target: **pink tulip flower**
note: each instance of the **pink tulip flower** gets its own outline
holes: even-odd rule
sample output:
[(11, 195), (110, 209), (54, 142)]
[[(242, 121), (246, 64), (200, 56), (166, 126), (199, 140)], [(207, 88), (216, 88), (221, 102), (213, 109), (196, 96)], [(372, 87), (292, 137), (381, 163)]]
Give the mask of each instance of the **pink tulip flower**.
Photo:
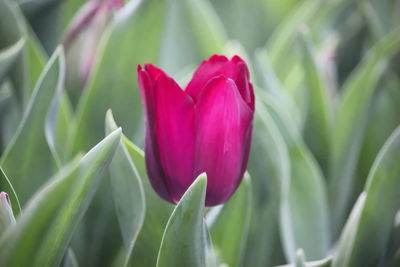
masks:
[(213, 206), (225, 203), (235, 191), (239, 185), (246, 169), (250, 150), (254, 110), (255, 106), (253, 87), (249, 79), (249, 72), (245, 62), (238, 56), (229, 59), (221, 55), (214, 55), (208, 61), (203, 61), (194, 74), (192, 79), (184, 90), (171, 78), (166, 75), (163, 71), (152, 65), (138, 66), (138, 80), (145, 111), (145, 158), (148, 175), (152, 186), (160, 197), (172, 203), (177, 203), (188, 188), (199, 174), (205, 172), (208, 178), (206, 194), (206, 206)]

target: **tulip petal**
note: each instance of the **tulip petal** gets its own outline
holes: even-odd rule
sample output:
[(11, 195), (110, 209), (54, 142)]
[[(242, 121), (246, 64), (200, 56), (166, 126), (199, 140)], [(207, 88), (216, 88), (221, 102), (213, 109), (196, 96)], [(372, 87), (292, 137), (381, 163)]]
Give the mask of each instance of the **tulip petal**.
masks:
[(191, 97), (184, 92), (174, 80), (164, 75), (160, 75), (155, 85), (156, 91), (156, 101), (157, 105), (156, 112), (156, 133), (161, 165), (162, 165), (167, 183), (173, 202), (177, 203), (185, 192), (195, 179), (193, 175), (194, 169), (194, 146), (195, 139), (194, 116), (194, 103)]
[(154, 95), (155, 95), (155, 87), (154, 89), (155, 82), (152, 70), (148, 71), (147, 68), (143, 69), (139, 64), (138, 69), (138, 81), (141, 95), (144, 106), (145, 134), (145, 158), (146, 166), (150, 182), (152, 186), (159, 196), (168, 201), (173, 202), (172, 198), (171, 198), (165, 181), (166, 181), (159, 158), (159, 153), (156, 141), (155, 122), (155, 107), (156, 107)]
[(251, 129), (253, 112), (245, 102), (242, 97), (234, 81), (223, 76), (219, 76), (208, 83), (202, 92), (196, 105), (196, 141), (195, 176), (203, 172), (207, 173), (208, 179), (206, 205), (211, 206), (223, 203), (228, 199), (237, 187), (243, 177), (244, 161), (247, 161), (249, 152)]
[(222, 55), (214, 55), (208, 61), (203, 61), (194, 74), (192, 79), (186, 88), (186, 92), (191, 95), (195, 102), (197, 102), (202, 90), (207, 84), (211, 79), (217, 76), (222, 75), (233, 80), (236, 84), (243, 98), (250, 108), (254, 110), (254, 99), (253, 90), (251, 84), (249, 80), (249, 72), (247, 67), (244, 61), (239, 57), (235, 56), (230, 60), (226, 57)]

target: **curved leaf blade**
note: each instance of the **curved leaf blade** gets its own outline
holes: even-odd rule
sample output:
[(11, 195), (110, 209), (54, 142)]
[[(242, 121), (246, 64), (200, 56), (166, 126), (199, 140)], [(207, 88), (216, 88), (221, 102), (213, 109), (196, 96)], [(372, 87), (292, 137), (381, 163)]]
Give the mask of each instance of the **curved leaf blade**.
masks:
[[(145, 218), (145, 209), (146, 211), (144, 190), (141, 182), (139, 173), (131, 159), (126, 148), (125, 144), (121, 142), (110, 165), (111, 181), (112, 191), (119, 224), (126, 251), (125, 266), (129, 264), (134, 245), (141, 229)], [(106, 116), (106, 133), (108, 134), (117, 128), (117, 127), (110, 109)]]
[(15, 62), (16, 62), (17, 58), (21, 55), (25, 42), (23, 39), (21, 39), (12, 45), (7, 48), (0, 51), (0, 83), (1, 83), (4, 77), (12, 67)]
[(343, 94), (334, 123), (335, 126), (332, 135), (332, 150), (330, 162), (330, 176), (328, 180), (328, 185), (333, 224), (333, 233), (335, 237), (341, 228), (345, 217), (352, 194), (354, 179), (354, 170), (357, 162), (367, 118), (369, 105), (378, 81), (384, 68), (383, 67), (388, 59), (392, 54), (400, 49), (400, 28), (398, 28), (389, 34), (372, 48), (370, 50), (367, 55), (348, 79), (343, 86)]
[(213, 223), (209, 226), (210, 232), (214, 247), (217, 251), (218, 255), (222, 262), (232, 267), (241, 266), (244, 250), (246, 244), (251, 212), (251, 185), (250, 176), (246, 173), (244, 178), (239, 187), (230, 200), (224, 204), (218, 216)]
[[(400, 157), (400, 127), (398, 127), (384, 145), (376, 158), (374, 163), (370, 171), (365, 189), (365, 197), (364, 204), (359, 211), (359, 217), (357, 221), (352, 223), (352, 230), (350, 234), (346, 231), (342, 234), (337, 255), (335, 257), (334, 266), (372, 266), (378, 266), (385, 253), (385, 248), (389, 239), (394, 219), (400, 203), (400, 193), (398, 189), (400, 186), (400, 167), (399, 163)], [(349, 221), (346, 226), (351, 224)]]
[[(50, 151), (46, 140), (44, 128), (46, 115), (54, 94), (62, 90), (63, 84), (64, 59), (62, 48), (58, 48), (50, 59), (40, 77), (25, 112), (22, 120), (11, 142), (2, 156), (0, 163), (10, 179), (20, 199), (22, 206), (36, 189), (42, 185), (51, 172), (55, 164), (53, 157)], [(25, 186), (28, 178), (30, 186)]]
[(146, 200), (146, 213), (144, 222), (132, 252), (131, 262), (133, 266), (155, 266), (156, 264), (159, 248), (165, 228), (174, 206), (161, 199), (155, 192), (152, 187), (147, 176), (143, 151), (132, 143), (124, 136), (122, 140), (139, 174), (144, 191)]
[(207, 180), (204, 173), (197, 178), (184, 194), (172, 213), (164, 232), (157, 260), (157, 267), (182, 266), (204, 267), (206, 263), (206, 240), (205, 225), (203, 220), (204, 214), (205, 197)]
[(328, 207), (323, 176), (315, 160), (310, 152), (304, 144), (298, 132), (293, 129), (288, 128), (290, 124), (283, 117), (267, 97), (266, 95), (262, 95), (262, 101), (257, 107), (264, 117), (268, 119), (270, 111), (273, 115), (273, 122), (269, 121), (268, 124), (276, 124), (285, 140), (287, 147), (287, 154), (288, 159), (287, 164), (290, 168), (281, 179), (281, 199), (280, 208), (281, 234), (286, 256), (289, 262), (294, 262), (297, 249), (302, 248), (310, 260), (317, 260), (325, 257), (329, 247), (330, 240)]
[(91, 150), (80, 160), (75, 160), (64, 168), (40, 190), (35, 194), (18, 219), (16, 225), (8, 230), (0, 241), (0, 266), (56, 266), (60, 264), (63, 257), (67, 250), (75, 228), (87, 209), (101, 181), (103, 172), (110, 162), (119, 143), (122, 131), (118, 129), (113, 132)]

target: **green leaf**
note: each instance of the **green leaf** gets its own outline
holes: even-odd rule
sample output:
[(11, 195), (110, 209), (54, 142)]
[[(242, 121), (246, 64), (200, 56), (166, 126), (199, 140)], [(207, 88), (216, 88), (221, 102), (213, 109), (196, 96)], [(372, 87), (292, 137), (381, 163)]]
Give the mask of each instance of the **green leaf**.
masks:
[(23, 48), (25, 44), (25, 40), (21, 39), (19, 41), (12, 45), (0, 51), (0, 84), (8, 73), (11, 68), (21, 54)]
[[(128, 265), (135, 242), (142, 227), (145, 217), (145, 197), (143, 187), (140, 179), (140, 175), (129, 154), (124, 143), (120, 143), (110, 167), (112, 191), (120, 228), (126, 251), (125, 266)], [(112, 115), (111, 110), (108, 110), (106, 117), (106, 134), (118, 128)]]
[(16, 193), (10, 181), (7, 176), (4, 172), (1, 166), (0, 167), (0, 177), (1, 191), (4, 191), (8, 193), (12, 206), (13, 212), (15, 216), (19, 214), (21, 210), (20, 203)]
[[(58, 48), (55, 52), (46, 67), (36, 85), (36, 87), (24, 114), (24, 116), (11, 142), (8, 146), (1, 159), (0, 163), (10, 179), (20, 199), (21, 204), (25, 204), (27, 200), (46, 180), (45, 180), (50, 174), (54, 165), (54, 161), (46, 141), (44, 130), (46, 114), (54, 94), (62, 90), (64, 65), (64, 61), (62, 49)], [(30, 186), (25, 186), (28, 180)]]
[(248, 244), (245, 255), (245, 261), (243, 266), (271, 266), (285, 261), (280, 234), (279, 207), (281, 180), (288, 180), (290, 166), (287, 152), (287, 148), (277, 126), (269, 114), (259, 110), (260, 103), (259, 90), (257, 90), (256, 101), (256, 111), (254, 115), (254, 128), (251, 153), (248, 168), (252, 175), (252, 193), (253, 203), (248, 240)]
[(274, 69), (272, 68), (269, 56), (265, 49), (257, 52), (256, 55), (256, 64), (259, 76), (258, 77), (261, 86), (264, 90), (259, 90), (256, 86), (256, 94), (261, 95), (262, 98), (272, 98), (276, 109), (278, 109), (281, 116), (284, 116), (286, 121), (291, 122), (288, 125), (288, 130), (293, 131), (301, 129), (302, 124), (302, 120), (299, 108), (295, 104), (294, 100), (288, 92), (288, 91), (284, 89)]
[(388, 58), (392, 54), (400, 49), (400, 27), (389, 34), (372, 48), (369, 51), (357, 68), (346, 81), (342, 88), (343, 94), (334, 123), (335, 126), (332, 135), (332, 152), (330, 165), (329, 190), (329, 194), (332, 213), (333, 227), (333, 235), (337, 236), (342, 226), (345, 217), (348, 211), (348, 206), (353, 192), (354, 176), (354, 171), (358, 158), (367, 119), (369, 105), (378, 81), (384, 69), (385, 62)]
[(239, 187), (230, 200), (224, 204), (220, 212), (214, 222), (209, 226), (214, 247), (217, 251), (219, 257), (223, 263), (233, 267), (242, 265), (243, 254), (247, 243), (247, 238), (251, 212), (251, 185), (250, 176), (246, 173), (244, 178)]
[(184, 194), (172, 213), (165, 230), (162, 240), (157, 261), (157, 267), (183, 266), (204, 267), (206, 263), (206, 238), (204, 219), (203, 221), (207, 179), (204, 173), (197, 178)]
[(165, 226), (170, 216), (174, 206), (160, 198), (155, 192), (151, 185), (147, 176), (143, 151), (139, 148), (130, 142), (127, 138), (123, 137), (123, 142), (139, 174), (146, 198), (146, 212), (145, 219), (132, 253), (132, 266), (155, 266), (160, 243), (164, 232)]
[(57, 150), (56, 145), (56, 135), (57, 119), (59, 116), (60, 104), (63, 94), (64, 85), (65, 79), (65, 60), (63, 55), (60, 60), (60, 66), (58, 79), (55, 91), (47, 112), (45, 122), (44, 128), (46, 140), (53, 157), (56, 162), (58, 167), (62, 166), (61, 165), (61, 161), (60, 154)]
[[(378, 266), (385, 254), (385, 249), (390, 237), (396, 212), (398, 211), (400, 200), (400, 193), (398, 189), (400, 186), (400, 165), (398, 164), (400, 159), (400, 128), (399, 126), (389, 138), (380, 151), (370, 171), (365, 189), (364, 204), (358, 210), (357, 220), (352, 220), (352, 217), (348, 221), (340, 239), (338, 251), (334, 261), (334, 266), (346, 267), (347, 266)], [(351, 227), (351, 230), (345, 230)]]
[(87, 153), (80, 161), (76, 160), (66, 166), (41, 189), (33, 197), (18, 219), (16, 225), (8, 230), (0, 241), (0, 266), (58, 266), (67, 250), (74, 230), (86, 211), (101, 181), (103, 171), (109, 164), (119, 143), (122, 131), (118, 129), (109, 135), (101, 142)]
[(330, 144), (333, 118), (333, 105), (331, 97), (328, 92), (328, 88), (325, 84), (323, 77), (315, 57), (316, 52), (314, 50), (311, 43), (310, 36), (303, 34), (302, 38), (301, 38), (303, 46), (303, 59), (302, 63), (304, 68), (306, 83), (308, 90), (308, 111), (304, 129), (305, 140), (311, 150), (320, 163), (322, 168), (325, 169), (328, 163), (329, 159)]
[[(0, 49), (3, 49), (12, 45), (18, 42), (23, 37), (25, 30), (24, 24), (24, 20), (22, 15), (18, 8), (17, 3), (13, 2), (15, 1), (2, 0), (0, 2)], [(12, 69), (10, 71), (9, 76), (13, 86), (15, 94), (20, 103), (22, 103), (23, 99), (24, 90), (26, 81), (25, 78), (25, 58), (23, 54), (17, 58)]]
[(114, 114), (118, 118), (125, 134), (131, 137), (142, 121), (142, 108), (139, 91), (137, 85), (136, 65), (148, 62), (155, 62), (157, 58), (164, 16), (164, 1), (141, 1), (129, 1), (124, 7), (117, 12), (112, 22), (104, 34), (100, 45), (98, 63), (79, 101), (77, 111), (77, 124), (72, 139), (71, 156), (80, 150), (89, 148), (94, 143), (102, 138), (104, 115), (108, 109), (112, 109)]
[(184, 67), (192, 64), (197, 63), (213, 54), (219, 53), (223, 54), (226, 50), (224, 46), (227, 37), (223, 26), (208, 0), (172, 0), (167, 2), (166, 9), (166, 17), (165, 28), (163, 32), (163, 38), (160, 47), (160, 53), (158, 62), (161, 68), (172, 74), (180, 73)]
[(29, 29), (26, 35), (27, 45), (26, 43), (27, 65), (28, 65), (27, 69), (28, 75), (27, 73), (28, 79), (26, 89), (25, 97), (29, 100), (33, 92), (36, 83), (45, 67), (48, 58), (38, 39), (36, 37), (33, 31)]
[(300, 26), (306, 24), (309, 19), (317, 12), (321, 5), (322, 1), (318, 0), (310, 0), (308, 1), (303, 1), (298, 3), (298, 5), (276, 29), (268, 40), (267, 46), (270, 56), (271, 60), (271, 64), (278, 74), (279, 76), (287, 74), (287, 66), (291, 63), (288, 59), (288, 54), (291, 54), (292, 46), (298, 33)]
[(295, 131), (290, 131), (288, 128), (289, 123), (283, 118), (271, 103), (271, 100), (264, 96), (257, 108), (263, 117), (267, 119), (266, 123), (273, 124), (266, 114), (272, 113), (276, 125), (278, 126), (287, 146), (287, 156), (290, 160), (285, 164), (289, 164), (290, 170), (284, 169), (285, 172), (281, 180), (281, 205), (280, 209), (281, 231), (282, 238), (286, 256), (289, 262), (294, 262), (297, 249), (302, 248), (309, 259), (314, 260), (320, 259), (324, 257), (328, 251), (330, 239), (329, 232), (329, 219), (324, 179), (318, 165), (312, 155), (304, 144), (299, 134)]
[(212, 6), (208, 0), (184, 0), (187, 9), (192, 31), (196, 40), (196, 42), (203, 57), (208, 57), (213, 54), (220, 53), (224, 52), (224, 48), (227, 37), (223, 25)]

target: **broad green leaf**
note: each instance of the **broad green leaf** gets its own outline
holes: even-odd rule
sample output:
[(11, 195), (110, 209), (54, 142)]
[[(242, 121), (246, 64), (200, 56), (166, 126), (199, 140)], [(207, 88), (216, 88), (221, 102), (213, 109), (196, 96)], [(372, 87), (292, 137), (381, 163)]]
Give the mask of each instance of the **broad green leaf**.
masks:
[[(54, 95), (46, 117), (45, 128), (46, 139), (54, 158), (58, 162), (66, 162), (65, 158), (67, 157), (67, 146), (70, 144), (65, 140), (69, 140), (71, 130), (70, 129), (73, 122), (73, 113), (71, 104), (65, 92), (57, 91)], [(30, 30), (27, 35), (28, 42), (27, 47), (28, 77), (28, 83), (26, 95), (30, 97), (34, 88), (34, 85), (44, 69), (48, 59), (46, 53), (37, 39), (34, 33)], [(64, 86), (64, 82), (60, 85)]]
[(183, 68), (189, 65), (196, 64), (202, 60), (207, 58), (213, 54), (224, 53), (226, 50), (224, 46), (227, 38), (223, 26), (208, 0), (172, 0), (167, 2), (166, 9), (166, 21), (162, 41), (160, 47), (160, 53), (158, 62), (161, 68), (172, 74), (176, 74), (181, 72)]
[[(257, 267), (270, 266), (281, 263), (285, 261), (281, 242), (279, 218), (280, 182), (287, 179), (290, 168), (286, 145), (278, 129), (270, 115), (259, 110), (259, 102), (257, 102), (254, 120), (254, 127), (251, 153), (248, 168), (252, 175), (252, 213), (248, 238), (248, 243), (244, 259), (244, 266), (253, 266)], [(255, 98), (259, 100), (259, 89)]]
[[(46, 141), (44, 130), (46, 114), (54, 94), (62, 89), (62, 81), (64, 66), (64, 61), (62, 48), (56, 50), (46, 67), (38, 81), (22, 120), (11, 142), (2, 156), (0, 163), (4, 170), (10, 178), (14, 187), (17, 192), (22, 205), (24, 205), (30, 196), (44, 183), (54, 167), (54, 161)], [(29, 186), (25, 185), (29, 181)]]
[(330, 162), (329, 193), (333, 224), (333, 233), (336, 237), (342, 225), (347, 212), (350, 199), (351, 199), (354, 181), (354, 171), (358, 158), (367, 118), (369, 105), (378, 81), (382, 73), (385, 63), (389, 56), (400, 49), (400, 27), (392, 32), (370, 49), (363, 60), (346, 81), (342, 88), (343, 94), (334, 123), (335, 126), (332, 135), (332, 153)]
[(119, 118), (119, 122), (123, 128), (126, 135), (131, 136), (142, 121), (142, 105), (137, 83), (136, 65), (157, 60), (159, 45), (164, 17), (165, 2), (152, 0), (148, 1), (139, 0), (129, 2), (117, 12), (111, 24), (106, 31), (100, 44), (98, 63), (80, 99), (77, 110), (77, 123), (72, 140), (72, 156), (81, 149), (86, 149), (102, 138), (104, 115), (108, 109), (112, 109), (115, 117)]
[(27, 55), (27, 61), (28, 69), (27, 67), (28, 75), (28, 80), (26, 90), (26, 94), (25, 96), (28, 100), (31, 96), (35, 87), (35, 84), (40, 76), (45, 67), (48, 58), (44, 50), (41, 46), (33, 31), (29, 30), (26, 37), (27, 41), (26, 47)]
[(146, 201), (146, 213), (144, 222), (132, 252), (132, 266), (155, 266), (160, 243), (164, 232), (165, 227), (170, 216), (174, 206), (161, 199), (155, 192), (152, 187), (147, 176), (143, 151), (132, 143), (126, 138), (123, 137), (122, 141), (126, 147), (134, 165), (138, 172), (144, 190)]
[(254, 50), (265, 44), (266, 39), (277, 25), (276, 24), (288, 13), (289, 9), (292, 9), (296, 1), (289, 0), (285, 0), (277, 2), (273, 2), (261, 0), (210, 0), (224, 25), (230, 39), (239, 40), (249, 53), (253, 53)]
[(206, 175), (202, 174), (197, 178), (184, 194), (172, 213), (164, 232), (157, 260), (157, 267), (184, 266), (202, 267), (206, 266), (206, 252), (207, 246), (204, 219), (204, 213), (205, 197), (207, 181)]
[[(0, 0), (0, 49), (3, 49), (12, 45), (16, 43), (23, 37), (25, 29), (24, 28), (24, 21), (22, 15), (19, 10), (18, 7), (14, 1), (4, 0)], [(23, 52), (17, 59), (13, 67), (10, 71), (9, 76), (12, 82), (15, 94), (20, 103), (22, 103), (23, 99), (24, 90), (26, 81), (25, 72), (25, 57)]]
[[(304, 249), (305, 253), (310, 260), (317, 260), (325, 257), (329, 247), (330, 238), (329, 233), (329, 221), (327, 201), (323, 176), (315, 160), (305, 146), (297, 132), (288, 130), (288, 124), (271, 103), (271, 101), (264, 96), (257, 108), (263, 114), (263, 118), (269, 118), (265, 115), (270, 112), (283, 137), (287, 146), (287, 155), (290, 160), (290, 171), (281, 178), (281, 205), (280, 209), (281, 233), (286, 256), (289, 262), (294, 262), (296, 250), (300, 248)], [(271, 121), (265, 123), (271, 124)]]
[(208, 57), (213, 54), (220, 53), (224, 52), (224, 48), (227, 37), (223, 26), (212, 6), (208, 0), (185, 0), (186, 10), (188, 11), (189, 21), (190, 22), (192, 31), (196, 40), (196, 44), (201, 53), (202, 57)]
[(250, 177), (247, 172), (241, 184), (230, 200), (224, 204), (221, 211), (216, 219), (209, 226), (214, 247), (217, 251), (219, 257), (223, 263), (233, 267), (242, 265), (242, 260), (245, 247), (246, 247), (249, 224), (251, 213), (251, 184)]
[(1, 166), (0, 167), (0, 177), (1, 191), (3, 191), (7, 192), (10, 198), (14, 215), (18, 215), (20, 213), (21, 209), (19, 200), (15, 191), (9, 179), (5, 173), (4, 172)]
[(256, 64), (258, 72), (258, 76), (257, 77), (261, 86), (265, 91), (259, 90), (256, 86), (256, 94), (267, 95), (268, 98), (272, 98), (275, 105), (276, 109), (279, 109), (279, 113), (284, 116), (286, 121), (291, 122), (288, 125), (290, 131), (296, 131), (293, 129), (300, 129), (302, 124), (302, 119), (299, 108), (296, 105), (293, 98), (291, 96), (283, 87), (275, 71), (272, 67), (269, 56), (265, 49), (257, 52), (256, 55)]
[(60, 37), (60, 31), (58, 30), (59, 10), (60, 5), (62, 1), (58, 0), (25, 0), (20, 2), (20, 8), (34, 30), (38, 36), (46, 51), (50, 54), (52, 53), (58, 44), (58, 41)]
[(104, 170), (109, 164), (120, 141), (121, 130), (117, 129), (92, 149), (81, 160), (75, 160), (66, 166), (41, 189), (35, 194), (19, 217), (15, 226), (8, 230), (0, 241), (0, 266), (58, 266), (67, 250), (71, 238), (75, 228), (86, 211), (100, 183)]
[(334, 258), (333, 266), (342, 266), (347, 263), (351, 255), (352, 248), (357, 231), (358, 226), (360, 222), (362, 211), (365, 205), (366, 193), (362, 192), (358, 198), (350, 214), (342, 231), (337, 250), (336, 254)]
[(61, 160), (60, 155), (56, 147), (56, 135), (57, 119), (59, 116), (59, 112), (61, 99), (63, 95), (63, 92), (65, 80), (65, 60), (64, 56), (61, 56), (60, 60), (58, 81), (57, 82), (55, 91), (47, 112), (44, 126), (44, 130), (47, 143), (55, 161), (58, 167), (62, 166), (61, 165)]
[[(112, 191), (120, 228), (126, 251), (125, 266), (128, 265), (135, 242), (142, 227), (145, 217), (145, 197), (143, 187), (140, 179), (140, 175), (128, 153), (124, 143), (121, 143), (118, 148), (110, 166)], [(111, 110), (108, 110), (106, 117), (106, 134), (118, 128), (112, 115)]]
[(0, 85), (3, 80), (3, 79), (7, 74), (20, 55), (25, 44), (25, 40), (21, 39), (19, 41), (5, 49), (0, 50)]
[(370, 171), (365, 189), (365, 199), (364, 204), (359, 211), (358, 220), (354, 222), (348, 221), (346, 227), (352, 223), (351, 233), (344, 231), (339, 242), (339, 248), (334, 261), (334, 266), (346, 267), (347, 266), (377, 266), (385, 255), (385, 251), (393, 226), (395, 215), (398, 210), (400, 201), (400, 193), (398, 189), (400, 186), (400, 165), (398, 164), (400, 159), (400, 128), (399, 126), (389, 138), (379, 153)]
[(325, 85), (322, 74), (316, 60), (316, 53), (311, 43), (310, 36), (303, 35), (302, 41), (303, 47), (303, 63), (305, 75), (305, 81), (308, 93), (308, 111), (304, 129), (305, 140), (309, 147), (324, 169), (325, 169), (328, 163), (329, 159), (330, 143), (333, 118), (333, 101), (328, 93), (328, 87)]
[(320, 7), (322, 1), (318, 0), (309, 0), (307, 1), (303, 1), (298, 3), (298, 5), (291, 14), (290, 13), (284, 21), (279, 25), (268, 40), (267, 45), (271, 60), (271, 64), (279, 76), (287, 73), (287, 68), (285, 71), (285, 66), (291, 63), (287, 59), (288, 53), (290, 53), (292, 48), (293, 43), (299, 30), (299, 26), (306, 24), (311, 17)]

